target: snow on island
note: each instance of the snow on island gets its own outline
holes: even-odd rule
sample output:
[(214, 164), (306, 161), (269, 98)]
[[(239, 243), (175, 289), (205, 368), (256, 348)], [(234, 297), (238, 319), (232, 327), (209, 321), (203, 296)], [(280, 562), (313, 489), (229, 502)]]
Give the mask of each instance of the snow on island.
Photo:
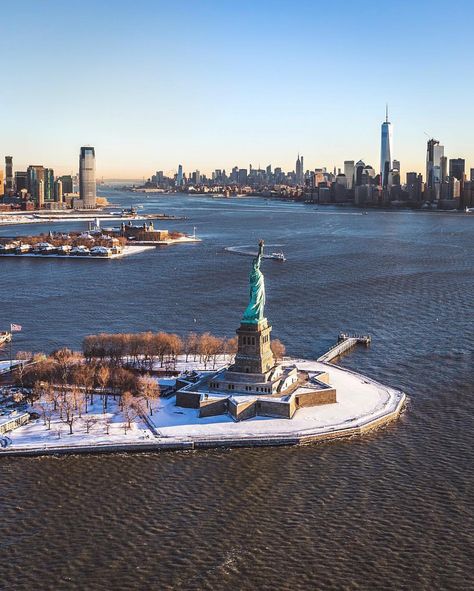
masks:
[[(141, 416), (133, 422), (130, 429), (124, 429), (125, 420), (120, 411), (118, 402), (111, 400), (104, 415), (102, 404), (98, 399), (87, 415), (92, 425), (88, 432), (78, 422), (73, 435), (69, 435), (67, 429), (59, 421), (54, 420), (48, 431), (40, 418), (7, 434), (12, 443), (5, 449), (0, 450), (0, 455), (32, 454), (88, 453), (111, 451), (150, 451), (164, 449), (171, 450), (227, 447), (289, 445), (359, 435), (390, 422), (399, 416), (406, 400), (406, 394), (354, 372), (336, 366), (314, 361), (285, 358), (283, 365), (295, 365), (303, 371), (331, 371), (331, 383), (337, 388), (337, 403), (299, 409), (292, 419), (261, 417), (236, 422), (227, 415), (199, 418), (197, 409), (175, 407), (175, 397), (159, 399), (151, 415)], [(196, 363), (185, 364), (183, 360), (179, 366), (196, 370)], [(169, 386), (173, 379), (159, 379), (163, 386)]]

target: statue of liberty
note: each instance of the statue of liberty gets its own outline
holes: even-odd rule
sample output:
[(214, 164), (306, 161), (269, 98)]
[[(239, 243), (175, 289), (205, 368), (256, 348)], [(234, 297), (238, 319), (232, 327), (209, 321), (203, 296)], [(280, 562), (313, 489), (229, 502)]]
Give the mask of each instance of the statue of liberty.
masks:
[(264, 276), (260, 269), (263, 252), (264, 241), (260, 239), (258, 255), (253, 259), (252, 268), (249, 276), (250, 290), (250, 297), (249, 302), (242, 319), (242, 323), (251, 324), (257, 324), (264, 319), (265, 293)]

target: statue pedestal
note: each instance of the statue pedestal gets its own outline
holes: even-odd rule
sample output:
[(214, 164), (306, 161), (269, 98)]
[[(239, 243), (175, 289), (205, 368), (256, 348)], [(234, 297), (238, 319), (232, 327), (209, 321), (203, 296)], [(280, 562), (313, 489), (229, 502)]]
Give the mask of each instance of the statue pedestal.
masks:
[(238, 337), (238, 349), (233, 366), (228, 370), (234, 373), (258, 374), (264, 375), (269, 373), (275, 365), (275, 361), (270, 344), (270, 335), (272, 328), (268, 324), (267, 320), (264, 319), (257, 324), (252, 324), (242, 323), (236, 332)]

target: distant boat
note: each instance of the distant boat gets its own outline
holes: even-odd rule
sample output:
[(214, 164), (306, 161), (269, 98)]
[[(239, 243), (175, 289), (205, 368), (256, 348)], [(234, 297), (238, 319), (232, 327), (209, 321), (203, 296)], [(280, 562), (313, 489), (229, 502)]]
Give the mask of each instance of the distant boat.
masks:
[(474, 208), (472, 208), (466, 207), (465, 209), (465, 213), (470, 214), (474, 214)]
[[(226, 247), (225, 250), (232, 253), (245, 256), (250, 256), (255, 257), (258, 253), (251, 251), (243, 250), (244, 247)], [(262, 254), (262, 258), (266, 259), (270, 259), (277, 260), (283, 262), (287, 260), (282, 251), (278, 252), (274, 252), (270, 254)]]
[(283, 253), (284, 252), (275, 252), (270, 255), (262, 255), (266, 258), (270, 258), (276, 260), (278, 260), (284, 262), (286, 261), (286, 259)]

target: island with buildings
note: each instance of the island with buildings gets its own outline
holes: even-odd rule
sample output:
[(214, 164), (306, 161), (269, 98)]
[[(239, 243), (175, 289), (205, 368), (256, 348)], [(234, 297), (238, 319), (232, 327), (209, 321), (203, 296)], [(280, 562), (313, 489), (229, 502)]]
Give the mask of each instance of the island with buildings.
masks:
[(101, 228), (99, 218), (91, 223), (88, 231), (82, 232), (50, 232), (43, 234), (28, 236), (0, 237), (0, 256), (23, 257), (97, 258), (102, 259), (106, 258), (111, 259), (139, 253), (160, 246), (182, 243), (201, 242), (200, 238), (195, 235), (188, 235), (179, 232), (161, 229), (155, 229), (152, 221), (138, 225), (133, 225), (131, 219), (126, 225), (123, 221), (118, 228)]
[(397, 418), (405, 405), (406, 394), (329, 362), (361, 338), (341, 335), (339, 344), (315, 361), (285, 357), (283, 344), (271, 338), (272, 327), (265, 316), (266, 289), (262, 269), (264, 243), (260, 241), (258, 253), (252, 263), (249, 279), (249, 300), (234, 338), (225, 340), (206, 333), (202, 335), (190, 334), (184, 339), (175, 334), (147, 333), (124, 335), (102, 334), (85, 337), (82, 353), (62, 349), (47, 355), (21, 353), (4, 369), (9, 381), (0, 389), (0, 445), (2, 454), (44, 454), (139, 450), (148, 450), (297, 444), (363, 434)]

